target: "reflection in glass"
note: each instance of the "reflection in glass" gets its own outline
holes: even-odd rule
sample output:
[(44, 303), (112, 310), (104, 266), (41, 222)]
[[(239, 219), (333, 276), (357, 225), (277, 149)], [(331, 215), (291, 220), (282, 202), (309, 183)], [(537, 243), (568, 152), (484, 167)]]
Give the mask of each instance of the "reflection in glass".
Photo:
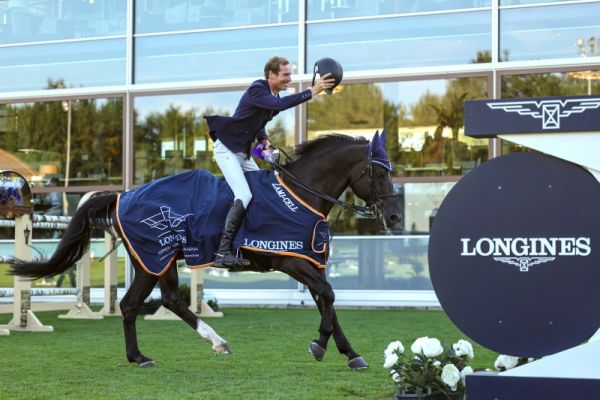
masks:
[[(122, 140), (123, 118), (122, 101), (119, 97), (112, 99), (85, 99), (65, 101), (67, 108), (62, 101), (0, 105), (0, 155), (0, 169), (17, 169), (30, 181), (33, 187), (42, 187), (54, 178), (58, 181), (56, 186), (65, 187), (68, 179), (68, 186), (83, 186), (107, 184), (117, 185), (122, 184)], [(70, 159), (66, 160), (69, 153)]]
[[(333, 221), (336, 221), (333, 229), (336, 235), (358, 235), (365, 236), (390, 234), (401, 235), (424, 235), (429, 234), (435, 215), (443, 200), (455, 183), (451, 182), (422, 182), (417, 183), (394, 183), (394, 191), (403, 214), (403, 220), (386, 231), (378, 221), (361, 217), (349, 211), (340, 211), (339, 206), (335, 206), (330, 214)], [(347, 190), (340, 196), (341, 200), (349, 203), (363, 206), (364, 202), (357, 198), (351, 191)]]
[(430, 11), (451, 10), (485, 7), (491, 6), (491, 0), (400, 0), (360, 1), (335, 1), (307, 0), (307, 18), (310, 20), (373, 16), (393, 14), (425, 12)]
[[(286, 274), (277, 271), (266, 273), (248, 272), (237, 272), (229, 274), (228, 270), (217, 268), (208, 268), (204, 274), (204, 287), (207, 289), (298, 289), (298, 282), (291, 278)], [(183, 278), (180, 281), (185, 282), (186, 278), (190, 279), (185, 272), (179, 275)]]
[(464, 175), (488, 158), (488, 141), (484, 139), (475, 139), (464, 136), (463, 131), (464, 100), (487, 98), (487, 80), (483, 78), (456, 78), (458, 79), (345, 85), (333, 96), (319, 96), (308, 104), (307, 125), (309, 139), (332, 131), (357, 136), (371, 137), (376, 130), (387, 129), (387, 144), (386, 148), (399, 176), (423, 176)]
[(263, 67), (267, 59), (275, 55), (286, 57), (292, 65), (294, 73), (297, 63), (298, 28), (294, 26), (281, 26), (256, 29), (246, 29), (176, 35), (140, 37), (136, 38), (135, 83), (163, 82), (248, 77), (260, 78), (263, 74)]
[(162, 32), (179, 30), (204, 29), (239, 26), (244, 26), (293, 22), (298, 21), (298, 0), (272, 1), (207, 0), (192, 1), (186, 0), (172, 0), (168, 2), (159, 2), (152, 0), (135, 0), (136, 33)]
[(540, 3), (552, 3), (561, 2), (578, 1), (576, 0), (499, 0), (500, 4), (500, 6), (519, 5), (539, 4)]
[(339, 61), (347, 71), (374, 69), (461, 64), (486, 61), (479, 58), (478, 53), (490, 52), (491, 46), (491, 11), (478, 11), (472, 12), (413, 16), (370, 20), (349, 21), (329, 23), (317, 23), (307, 25), (307, 64), (310, 71), (315, 60), (325, 57), (331, 57)]
[(43, 1), (35, 0), (5, 0), (0, 2), (0, 44), (95, 37), (102, 36), (124, 35), (126, 31), (126, 18), (127, 2), (122, 0), (95, 0), (91, 1), (57, 0), (47, 0)]
[(398, 290), (432, 290), (429, 274), (427, 252), (428, 236), (417, 236), (362, 238), (338, 236), (334, 238), (331, 245), (331, 254), (326, 272), (328, 279), (336, 289)]
[[(205, 115), (232, 115), (243, 93), (241, 90), (229, 92), (158, 96), (144, 96), (135, 98), (134, 157), (134, 184), (142, 184), (166, 176), (193, 169), (205, 169), (215, 174), (221, 174), (212, 154), (213, 143), (209, 136)], [(293, 147), (295, 117), (294, 110), (290, 109), (278, 114), (266, 127), (268, 136), (275, 145)]]
[(543, 7), (533, 7), (502, 9), (500, 13), (500, 61), (532, 60), (558, 58), (578, 57), (577, 38), (597, 35), (600, 28), (600, 3), (585, 3), (579, 4), (555, 5)]
[[(595, 77), (600, 77), (600, 71), (595, 70), (591, 71), (580, 71), (549, 73), (515, 75), (503, 76), (501, 80), (501, 95), (503, 99), (534, 97), (561, 96), (575, 96), (600, 94), (600, 80)], [(529, 148), (503, 140), (502, 143), (502, 154), (506, 154), (514, 152), (531, 151)]]
[(0, 91), (38, 90), (51, 88), (52, 81), (62, 81), (65, 87), (98, 86), (125, 84), (125, 39), (111, 39), (109, 40), (96, 40), (88, 42), (76, 42), (0, 48)]
[(444, 198), (453, 187), (456, 182), (427, 182), (425, 183), (414, 183), (396, 184), (399, 192), (403, 193), (404, 213), (406, 232), (412, 234), (428, 234), (431, 230), (432, 225), (438, 210)]

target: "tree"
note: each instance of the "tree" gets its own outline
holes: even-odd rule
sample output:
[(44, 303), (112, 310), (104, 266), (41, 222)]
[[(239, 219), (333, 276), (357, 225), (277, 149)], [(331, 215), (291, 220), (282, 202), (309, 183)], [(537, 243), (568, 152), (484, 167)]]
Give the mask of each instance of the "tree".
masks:
[(382, 106), (384, 102), (384, 98), (381, 89), (375, 84), (358, 84), (343, 86), (343, 90), (331, 96), (325, 95), (318, 96), (308, 103), (308, 115), (307, 126), (309, 130), (333, 131), (347, 129), (362, 129), (383, 126), (383, 119)]

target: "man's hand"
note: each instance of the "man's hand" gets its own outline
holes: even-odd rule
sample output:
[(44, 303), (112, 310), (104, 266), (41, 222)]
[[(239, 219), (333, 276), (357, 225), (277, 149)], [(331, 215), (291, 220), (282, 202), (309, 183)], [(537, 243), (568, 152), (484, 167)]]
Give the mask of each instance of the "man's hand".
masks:
[(267, 139), (263, 139), (261, 142), (261, 143), (264, 147), (265, 150), (270, 148), (271, 144), (269, 140)]
[(335, 79), (331, 78), (327, 79), (331, 74), (332, 73), (327, 73), (319, 78), (319, 79), (310, 89), (312, 93), (313, 96), (317, 95), (325, 89), (328, 89), (334, 86)]

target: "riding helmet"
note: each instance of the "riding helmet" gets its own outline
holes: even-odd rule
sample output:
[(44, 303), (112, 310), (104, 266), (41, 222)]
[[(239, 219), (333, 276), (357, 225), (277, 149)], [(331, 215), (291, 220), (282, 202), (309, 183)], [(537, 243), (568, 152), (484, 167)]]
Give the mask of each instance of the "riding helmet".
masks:
[(314, 85), (316, 80), (318, 79), (317, 75), (318, 73), (319, 77), (329, 73), (331, 74), (329, 78), (334, 78), (334, 85), (330, 88), (325, 90), (326, 93), (330, 95), (333, 93), (333, 89), (341, 83), (343, 76), (343, 69), (340, 63), (335, 60), (331, 58), (326, 57), (319, 60), (315, 62), (313, 72), (313, 77), (312, 84)]

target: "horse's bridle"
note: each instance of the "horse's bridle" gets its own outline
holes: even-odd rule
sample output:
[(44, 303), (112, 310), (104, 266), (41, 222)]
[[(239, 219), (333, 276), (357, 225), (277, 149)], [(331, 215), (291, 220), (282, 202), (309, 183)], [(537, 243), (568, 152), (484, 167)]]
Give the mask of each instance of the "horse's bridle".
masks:
[[(356, 178), (351, 181), (350, 187), (368, 171), (368, 183), (370, 195), (370, 205), (368, 201), (366, 208), (369, 209), (370, 214), (369, 218), (376, 219), (381, 219), (386, 230), (388, 229), (385, 218), (381, 218), (383, 214), (383, 199), (389, 197), (397, 198), (399, 196), (393, 192), (382, 194), (378, 193), (375, 183), (374, 170), (374, 164), (381, 164), (377, 160), (369, 158), (367, 160), (367, 164), (361, 171)], [(389, 170), (388, 173), (388, 178), (391, 180), (389, 176)]]
[[(359, 206), (344, 202), (325, 193), (319, 191), (305, 184), (293, 174), (278, 163), (271, 164), (275, 170), (288, 178), (299, 187), (308, 192), (316, 196), (353, 212), (365, 218), (372, 219), (377, 219), (382, 215), (383, 203), (382, 199), (388, 197), (398, 197), (393, 193), (379, 194), (375, 185), (373, 164), (377, 161), (369, 158), (366, 165), (356, 177), (352, 179), (349, 185), (350, 187), (355, 183), (368, 171), (368, 180), (370, 199), (366, 206)], [(384, 218), (384, 227), (387, 227)], [(285, 152), (283, 153), (289, 158)]]

